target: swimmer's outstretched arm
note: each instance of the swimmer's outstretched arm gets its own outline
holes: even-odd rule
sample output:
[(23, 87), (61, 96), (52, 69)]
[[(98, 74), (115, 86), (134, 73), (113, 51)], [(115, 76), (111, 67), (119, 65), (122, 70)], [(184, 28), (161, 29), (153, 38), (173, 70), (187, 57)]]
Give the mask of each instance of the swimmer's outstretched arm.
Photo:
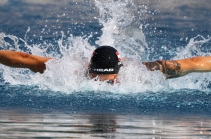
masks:
[(18, 52), (6, 50), (0, 50), (0, 63), (3, 64), (7, 66), (19, 68), (28, 68), (34, 72), (38, 72), (43, 73), (46, 68), (45, 62), (46, 62), (52, 58), (50, 58), (38, 56), (33, 55), (22, 52)]
[(196, 57), (184, 59), (178, 60), (163, 60), (151, 62), (143, 62), (143, 63), (148, 69), (153, 71), (155, 70), (159, 70), (165, 74), (166, 76), (166, 78), (174, 78), (186, 75), (187, 74), (193, 72), (210, 72), (211, 70), (211, 56), (206, 56), (202, 57)]

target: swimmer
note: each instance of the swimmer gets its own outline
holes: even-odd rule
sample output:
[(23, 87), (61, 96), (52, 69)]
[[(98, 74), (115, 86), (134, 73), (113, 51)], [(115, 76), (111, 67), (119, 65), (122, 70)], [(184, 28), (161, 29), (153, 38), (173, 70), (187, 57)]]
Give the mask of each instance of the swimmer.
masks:
[[(101, 81), (108, 81), (108, 83), (113, 83), (114, 81), (118, 82), (118, 73), (120, 69), (123, 65), (121, 61), (120, 56), (117, 50), (114, 48), (110, 46), (101, 46), (94, 50), (89, 65), (88, 72), (91, 79), (96, 78), (97, 78)], [(211, 56), (200, 56), (196, 57), (177, 60), (161, 60), (150, 62), (142, 62), (146, 67), (149, 70), (153, 71), (158, 70), (162, 72), (165, 75), (167, 79), (172, 78), (180, 77), (188, 74), (192, 72), (210, 72), (211, 70)], [(45, 71), (46, 67), (45, 63), (51, 59), (53, 58), (37, 56), (29, 54), (22, 52), (18, 52), (7, 50), (0, 50), (0, 63), (5, 65), (8, 66), (18, 68), (27, 68), (34, 72), (38, 72), (42, 73)]]

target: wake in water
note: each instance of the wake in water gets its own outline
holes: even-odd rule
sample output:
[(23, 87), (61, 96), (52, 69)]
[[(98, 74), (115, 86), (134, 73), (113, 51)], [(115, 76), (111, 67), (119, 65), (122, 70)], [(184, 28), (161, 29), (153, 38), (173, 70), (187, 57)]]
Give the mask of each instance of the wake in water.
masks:
[[(47, 68), (44, 74), (34, 73), (26, 69), (20, 69), (12, 68), (1, 65), (2, 75), (3, 80), (2, 84), (8, 83), (12, 85), (17, 85), (38, 86), (42, 89), (50, 89), (56, 91), (66, 92), (67, 93), (93, 91), (120, 93), (134, 93), (150, 91), (157, 92), (157, 91), (186, 88), (193, 89), (208, 89), (211, 80), (208, 78), (211, 74), (211, 73), (195, 73), (179, 78), (168, 80), (166, 80), (163, 74), (158, 71), (148, 71), (145, 66), (140, 63), (143, 61), (149, 61), (155, 58), (152, 56), (158, 53), (148, 45), (144, 34), (142, 30), (143, 23), (137, 19), (143, 18), (142, 17), (147, 10), (136, 6), (131, 0), (113, 0), (101, 1), (96, 0), (95, 4), (99, 10), (99, 17), (97, 17), (99, 23), (103, 25), (102, 34), (95, 43), (98, 45), (110, 45), (116, 48), (120, 52), (124, 66), (124, 67), (120, 69), (119, 76), (121, 83), (112, 86), (103, 82), (91, 80), (88, 78), (86, 73), (91, 54), (96, 47), (91, 45), (88, 41), (89, 37), (76, 37), (72, 36), (66, 37), (63, 34), (60, 39), (53, 43), (45, 42), (41, 44), (35, 43), (32, 45), (28, 45), (26, 39), (21, 39), (11, 35), (7, 35), (3, 33), (0, 34), (0, 43), (1, 49), (8, 49), (18, 51), (23, 51), (37, 55), (51, 57), (55, 58), (47, 63)], [(183, 48), (177, 49), (172, 59), (178, 59), (190, 57), (198, 55), (211, 55), (202, 47), (210, 42), (210, 38), (207, 39), (201, 36), (196, 37), (191, 39), (188, 45)]]

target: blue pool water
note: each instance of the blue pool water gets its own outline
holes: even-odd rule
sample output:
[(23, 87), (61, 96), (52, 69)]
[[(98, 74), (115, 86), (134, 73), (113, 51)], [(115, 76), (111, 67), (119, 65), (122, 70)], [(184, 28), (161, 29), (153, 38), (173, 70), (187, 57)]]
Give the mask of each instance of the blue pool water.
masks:
[[(55, 58), (47, 63), (47, 70), (42, 74), (32, 72), (27, 69), (17, 69), (0, 65), (0, 138), (34, 138), (38, 139), (49, 138), (139, 138), (145, 139), (170, 138), (210, 138), (211, 132), (211, 84), (210, 73), (193, 73), (179, 78), (166, 80), (163, 74), (157, 71), (148, 71), (140, 62), (145, 61), (151, 61), (161, 59), (178, 59), (190, 57), (211, 55), (210, 45), (211, 21), (211, 2), (204, 0), (199, 1), (179, 0), (171, 1), (163, 0), (155, 1), (141, 0), (64, 0), (60, 1), (8, 0), (2, 0), (0, 4), (0, 50), (6, 50), (23, 51), (37, 55)], [(112, 45), (120, 52), (124, 66), (120, 71), (119, 76), (121, 83), (113, 85), (87, 79), (85, 74), (88, 62), (93, 50), (100, 45)]]

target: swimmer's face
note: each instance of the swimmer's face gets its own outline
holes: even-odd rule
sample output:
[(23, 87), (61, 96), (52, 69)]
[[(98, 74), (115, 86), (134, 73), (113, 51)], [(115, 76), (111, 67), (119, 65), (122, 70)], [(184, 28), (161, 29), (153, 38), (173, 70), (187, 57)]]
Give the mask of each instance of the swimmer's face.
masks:
[(91, 79), (95, 78), (101, 81), (116, 81), (117, 82), (118, 81), (117, 74), (99, 74), (89, 73), (89, 75)]

